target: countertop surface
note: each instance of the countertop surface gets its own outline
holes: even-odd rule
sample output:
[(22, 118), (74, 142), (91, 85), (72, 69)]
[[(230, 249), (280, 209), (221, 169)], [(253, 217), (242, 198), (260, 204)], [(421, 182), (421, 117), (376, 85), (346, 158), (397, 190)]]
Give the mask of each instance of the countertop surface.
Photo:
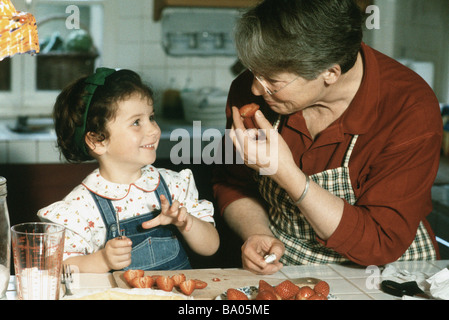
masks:
[[(380, 282), (384, 280), (393, 280), (399, 282), (416, 281), (427, 292), (430, 286), (425, 280), (445, 268), (449, 268), (449, 260), (433, 261), (396, 262), (380, 268), (374, 266), (364, 267), (352, 265), (340, 265), (336, 264), (320, 265), (285, 266), (279, 272), (267, 276), (257, 275), (243, 269), (197, 269), (177, 271), (146, 271), (150, 274), (169, 275), (176, 273), (184, 273), (188, 279), (199, 279), (209, 283), (205, 289), (197, 289), (192, 294), (192, 298), (200, 300), (208, 300), (215, 299), (229, 288), (239, 288), (251, 286), (257, 286), (261, 278), (273, 286), (288, 278), (295, 283), (306, 277), (318, 278), (327, 282), (330, 286), (330, 298), (334, 300), (399, 300), (411, 297), (396, 297), (382, 292), (379, 288)], [(73, 273), (73, 279), (72, 290), (76, 296), (116, 288), (127, 288), (120, 278), (116, 273), (93, 274), (89, 273)], [(16, 293), (14, 277), (12, 275), (7, 294), (7, 299), (16, 300)]]

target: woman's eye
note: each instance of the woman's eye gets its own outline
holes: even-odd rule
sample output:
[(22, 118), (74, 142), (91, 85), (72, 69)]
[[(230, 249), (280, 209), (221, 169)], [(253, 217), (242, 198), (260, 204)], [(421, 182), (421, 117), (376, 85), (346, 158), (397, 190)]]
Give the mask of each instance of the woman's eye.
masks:
[(149, 120), (152, 122), (156, 120), (155, 117), (155, 115), (150, 115)]
[(140, 120), (135, 120), (133, 124), (133, 126), (139, 126), (140, 122)]

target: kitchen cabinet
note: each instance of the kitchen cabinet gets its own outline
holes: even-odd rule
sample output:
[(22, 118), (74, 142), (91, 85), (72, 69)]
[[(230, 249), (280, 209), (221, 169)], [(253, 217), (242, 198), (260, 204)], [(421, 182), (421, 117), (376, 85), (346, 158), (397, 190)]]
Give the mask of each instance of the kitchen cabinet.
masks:
[(160, 21), (162, 10), (166, 7), (198, 7), (221, 8), (244, 8), (253, 6), (257, 4), (261, 0), (154, 0), (154, 15), (153, 19), (156, 21)]

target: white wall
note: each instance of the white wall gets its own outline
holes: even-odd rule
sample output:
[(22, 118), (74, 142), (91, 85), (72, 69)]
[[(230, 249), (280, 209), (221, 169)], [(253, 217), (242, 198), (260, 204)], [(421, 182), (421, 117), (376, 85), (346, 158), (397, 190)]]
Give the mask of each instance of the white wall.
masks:
[(150, 83), (157, 93), (155, 101), (156, 112), (160, 111), (160, 98), (164, 89), (168, 88), (171, 79), (175, 78), (175, 88), (181, 89), (185, 86), (187, 79), (191, 79), (190, 88), (197, 88), (208, 86), (213, 86), (227, 90), (234, 77), (230, 71), (230, 67), (234, 64), (237, 58), (229, 57), (171, 57), (166, 55), (161, 45), (161, 22), (153, 22), (153, 0), (146, 1), (138, 0), (106, 0), (105, 5), (105, 21), (104, 52), (102, 52), (102, 64), (106, 66), (132, 69), (140, 74), (144, 79)]

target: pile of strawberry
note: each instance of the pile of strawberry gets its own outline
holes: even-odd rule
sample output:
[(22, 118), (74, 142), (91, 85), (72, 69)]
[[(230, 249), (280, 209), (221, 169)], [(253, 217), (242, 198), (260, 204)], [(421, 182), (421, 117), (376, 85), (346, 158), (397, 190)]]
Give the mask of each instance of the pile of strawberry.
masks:
[(190, 296), (195, 289), (202, 289), (206, 287), (207, 283), (201, 280), (195, 279), (186, 279), (186, 276), (182, 273), (171, 276), (155, 275), (149, 275), (145, 276), (143, 270), (126, 270), (123, 275), (125, 279), (130, 286), (134, 288), (151, 288), (158, 289), (169, 292), (176, 288), (184, 294)]
[[(327, 300), (330, 290), (328, 283), (324, 281), (321, 281), (316, 284), (313, 289), (308, 286), (304, 286), (300, 287), (289, 280), (286, 280), (273, 287), (264, 280), (259, 280), (259, 286), (258, 293), (254, 300)], [(227, 300), (249, 300), (248, 296), (241, 291), (233, 288), (227, 289)]]

